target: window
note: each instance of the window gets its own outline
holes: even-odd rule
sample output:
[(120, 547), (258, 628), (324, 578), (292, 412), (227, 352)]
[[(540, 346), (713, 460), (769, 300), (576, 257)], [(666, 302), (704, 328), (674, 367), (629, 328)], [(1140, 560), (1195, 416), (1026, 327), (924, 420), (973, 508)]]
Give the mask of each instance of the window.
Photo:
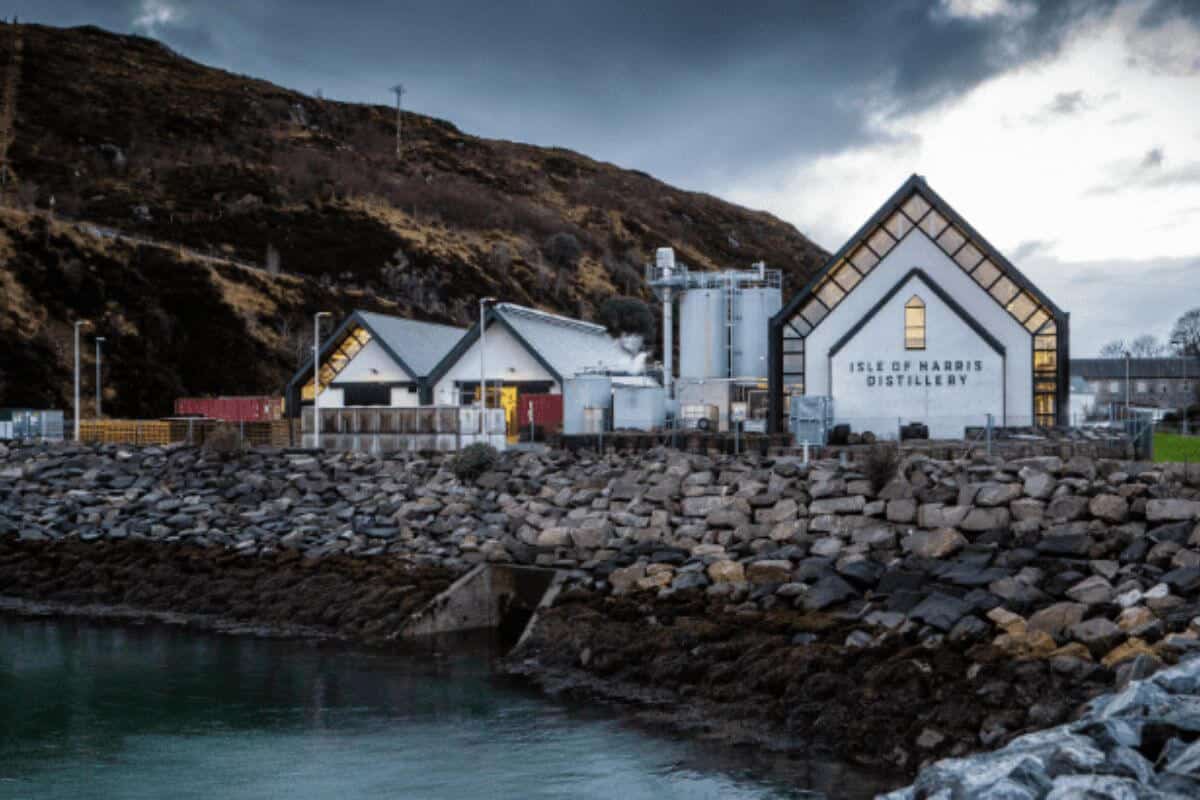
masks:
[(1120, 391), (1120, 381), (1112, 381), (1109, 385), (1109, 391), (1112, 393), (1116, 393)]
[(926, 311), (924, 302), (918, 297), (914, 295), (905, 305), (904, 315), (905, 323), (905, 346), (907, 350), (924, 350), (926, 346)]
[(1143, 394), (1147, 393), (1148, 389), (1147, 382), (1143, 381), (1138, 381), (1136, 384), (1136, 392), (1139, 394)]

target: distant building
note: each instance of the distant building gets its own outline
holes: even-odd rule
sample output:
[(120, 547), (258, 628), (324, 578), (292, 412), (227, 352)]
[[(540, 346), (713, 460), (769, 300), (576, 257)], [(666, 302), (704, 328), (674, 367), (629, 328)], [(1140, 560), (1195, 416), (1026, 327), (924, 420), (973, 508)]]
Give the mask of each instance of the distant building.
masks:
[(786, 430), (791, 397), (829, 398), (834, 422), (888, 437), (901, 423), (925, 423), (934, 437), (962, 437), (965, 427), (985, 424), (988, 414), (1000, 426), (1054, 426), (1068, 422), (1068, 316), (929, 187), (922, 177), (913, 174), (769, 323), (771, 429)]
[(1110, 408), (1123, 408), (1127, 401), (1133, 407), (1181, 410), (1200, 403), (1200, 358), (1132, 358), (1128, 360), (1128, 386), (1126, 359), (1122, 358), (1071, 359), (1071, 378), (1084, 381), (1095, 397), (1094, 406), (1096, 415), (1107, 416)]

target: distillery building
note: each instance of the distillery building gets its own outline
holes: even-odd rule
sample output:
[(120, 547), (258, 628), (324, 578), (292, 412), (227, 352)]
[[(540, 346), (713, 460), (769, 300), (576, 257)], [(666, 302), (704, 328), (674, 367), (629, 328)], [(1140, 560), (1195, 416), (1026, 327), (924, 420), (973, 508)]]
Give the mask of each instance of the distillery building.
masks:
[(919, 423), (937, 438), (962, 438), (966, 429), (986, 424), (990, 416), (995, 426), (1056, 426), (1067, 421), (1069, 396), (1068, 316), (917, 175), (911, 176), (769, 323), (769, 420), (773, 431), (786, 431), (816, 408), (834, 425), (847, 425), (855, 432), (871, 431), (882, 438), (895, 438), (899, 429)]

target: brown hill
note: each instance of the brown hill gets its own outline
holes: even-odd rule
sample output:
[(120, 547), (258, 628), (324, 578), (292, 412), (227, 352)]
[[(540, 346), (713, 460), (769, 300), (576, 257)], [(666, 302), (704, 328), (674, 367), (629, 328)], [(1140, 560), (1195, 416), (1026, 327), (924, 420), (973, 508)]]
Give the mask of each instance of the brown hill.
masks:
[(0, 232), (0, 404), (69, 407), (71, 321), (88, 318), (106, 342), (106, 412), (147, 417), (168, 412), (177, 394), (277, 392), (301, 357), (313, 310), (362, 307), (466, 325), (483, 294), (591, 319), (602, 300), (619, 293), (645, 297), (640, 271), (657, 246), (671, 245), (694, 268), (744, 267), (759, 259), (783, 270), (792, 289), (819, 266), (826, 253), (781, 220), (568, 151), (473, 137), (440, 120), (405, 112), (403, 154), (395, 154), (395, 109), (323, 100), (189, 61), (156, 41), (96, 29), (0, 26), (0, 64), (6, 65), (5, 109), (14, 115)]

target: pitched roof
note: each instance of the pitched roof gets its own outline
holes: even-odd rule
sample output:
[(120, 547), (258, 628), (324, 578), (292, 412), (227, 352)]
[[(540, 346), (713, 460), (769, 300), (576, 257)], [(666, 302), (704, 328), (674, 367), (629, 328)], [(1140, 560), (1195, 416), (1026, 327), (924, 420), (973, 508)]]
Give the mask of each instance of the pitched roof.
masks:
[(494, 308), (521, 341), (541, 357), (556, 374), (565, 379), (590, 371), (635, 372), (639, 367), (635, 356), (627, 352), (602, 326), (560, 316), (513, 304), (500, 304)]
[[(1129, 358), (1129, 379), (1181, 379), (1200, 380), (1200, 358), (1190, 358), (1167, 357), (1163, 358)], [(1123, 380), (1126, 376), (1126, 363), (1124, 358), (1072, 358), (1070, 362), (1070, 371), (1072, 375), (1088, 379), (1104, 379)]]
[(373, 312), (357, 311), (356, 315), (363, 321), (373, 335), (381, 339), (388, 349), (398, 355), (417, 377), (427, 376), (468, 330), (463, 328), (402, 318)]
[[(847, 293), (855, 288), (862, 276), (871, 271), (902, 238), (918, 231), (932, 239), (969, 274), (988, 264), (994, 269), (995, 280), (987, 283), (976, 279), (986, 290), (1004, 278), (1012, 283), (1011, 291), (994, 298), (1032, 332), (1047, 320), (1065, 317), (1064, 313), (1014, 265), (967, 222), (917, 174), (912, 174), (826, 264), (770, 321), (773, 329), (794, 320), (810, 298), (819, 307), (816, 318), (801, 323), (800, 335), (806, 335)], [(835, 280), (830, 306), (822, 296), (826, 285)], [(854, 280), (844, 288), (839, 284), (843, 270)], [(1031, 316), (1025, 316), (1029, 302), (1035, 310)], [(1020, 299), (1020, 315), (1011, 305)]]

